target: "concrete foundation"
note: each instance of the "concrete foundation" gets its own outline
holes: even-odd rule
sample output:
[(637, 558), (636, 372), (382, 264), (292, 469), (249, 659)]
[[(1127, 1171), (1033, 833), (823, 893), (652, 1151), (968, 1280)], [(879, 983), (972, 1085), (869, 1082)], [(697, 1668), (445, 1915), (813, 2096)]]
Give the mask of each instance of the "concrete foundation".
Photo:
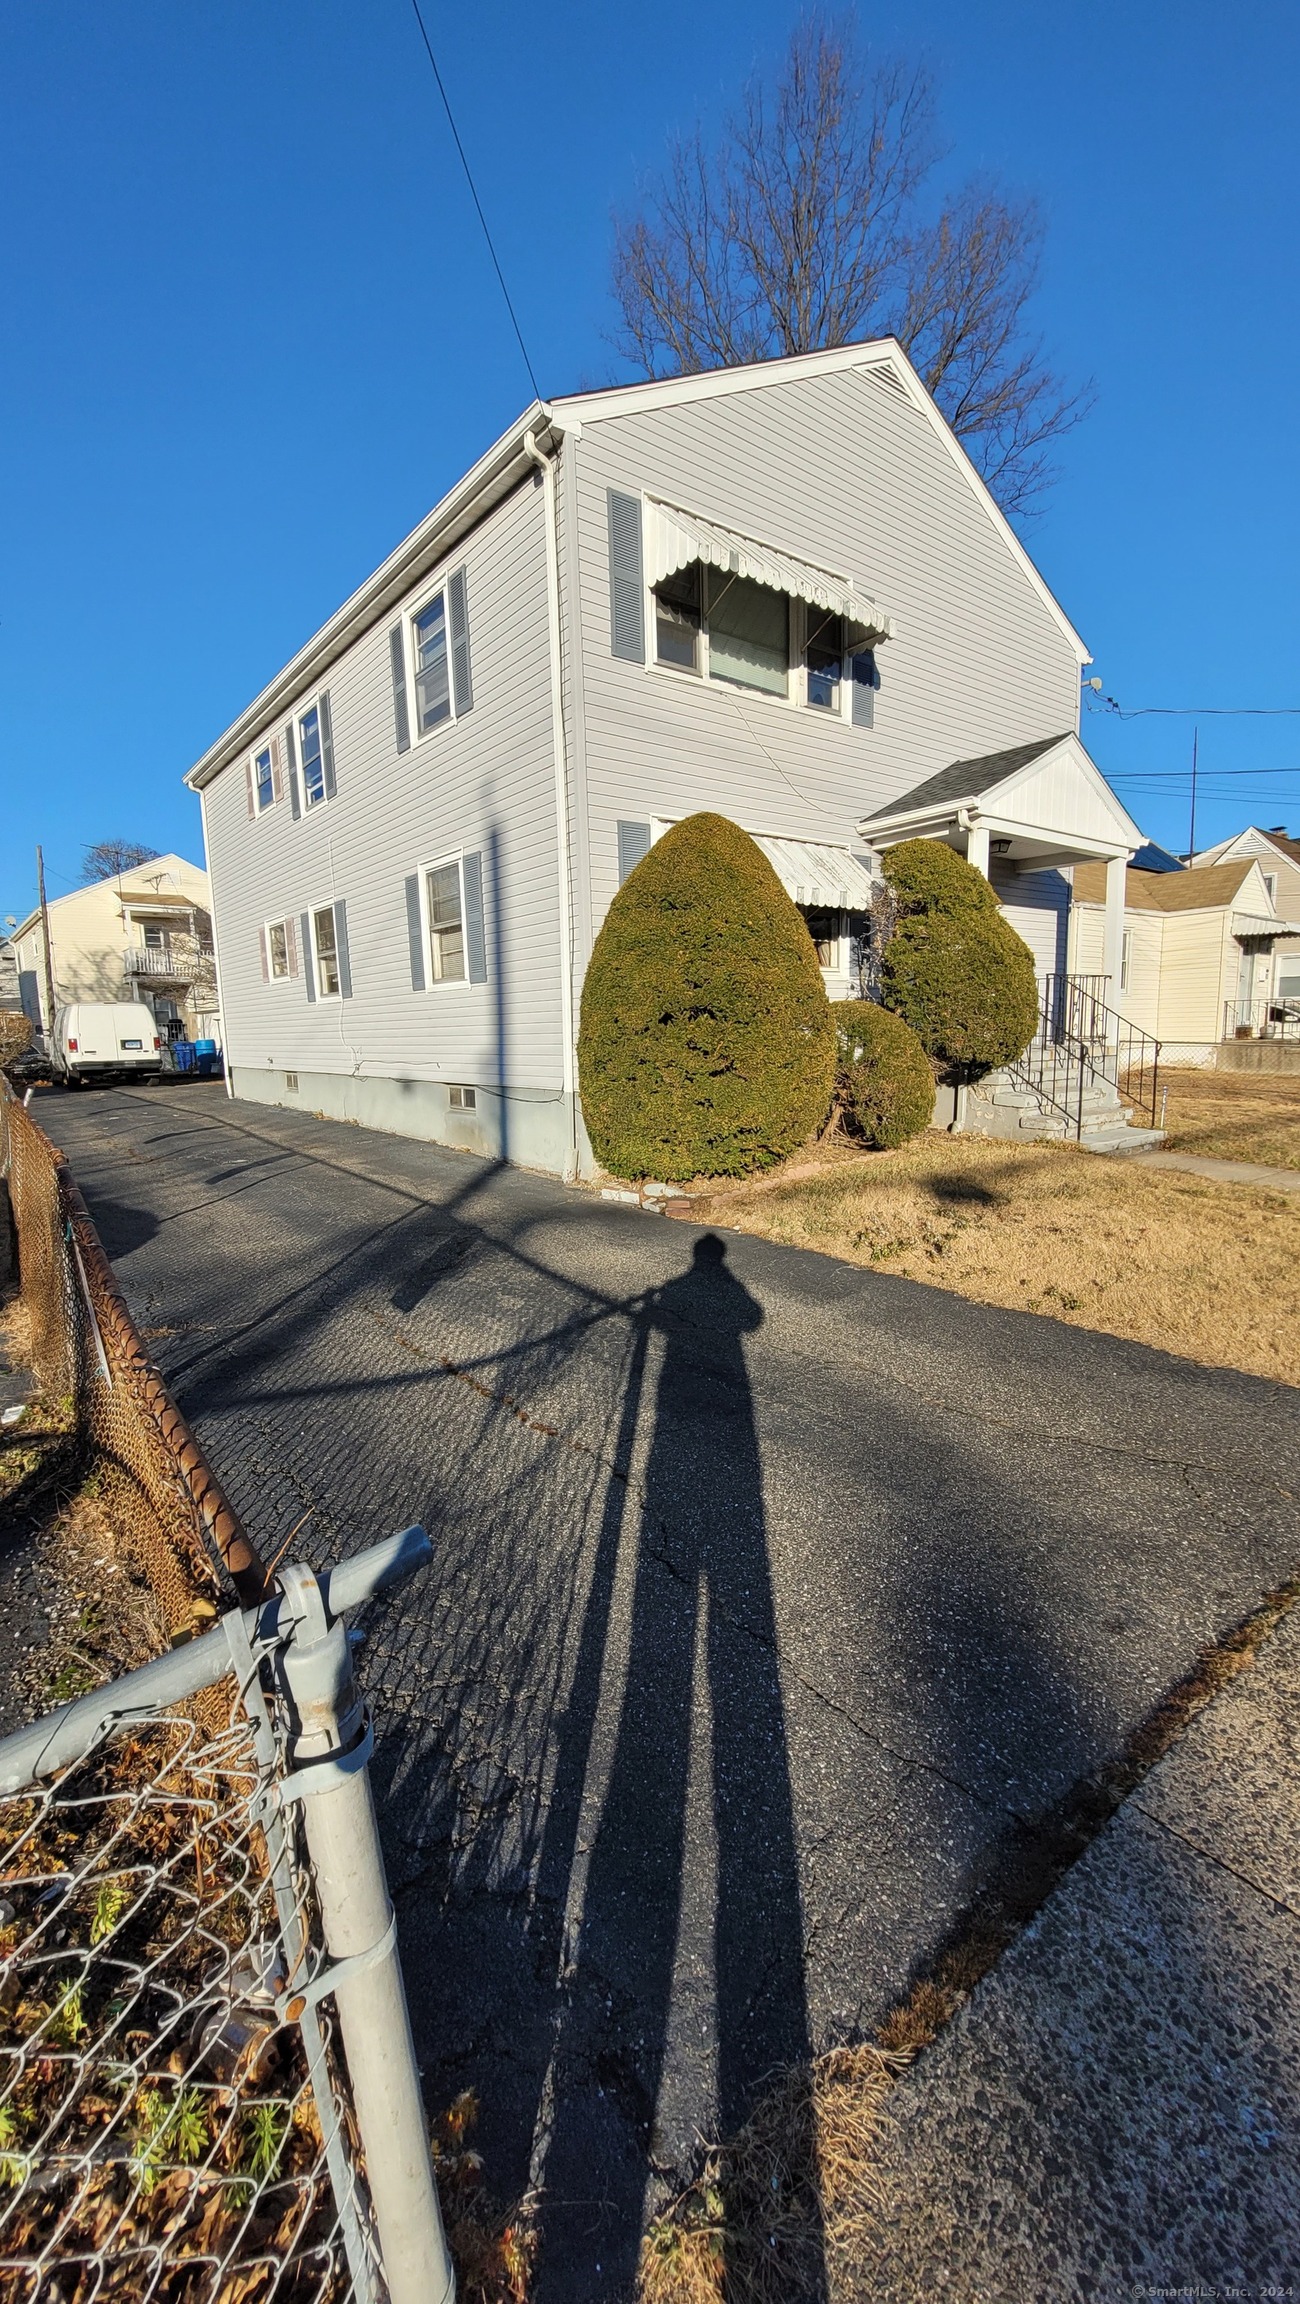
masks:
[(261, 1069), (235, 1065), (230, 1075), (233, 1094), (243, 1100), (310, 1112), (389, 1133), (429, 1141), (561, 1176), (590, 1171), (590, 1154), (575, 1097), (543, 1089), (475, 1090), (476, 1104), (470, 1111), (450, 1106), (447, 1084), (417, 1079), (389, 1079), (268, 1067)]
[(1218, 1043), (1215, 1059), (1216, 1068), (1227, 1071), (1300, 1074), (1300, 1041), (1260, 1040), (1234, 1040)]

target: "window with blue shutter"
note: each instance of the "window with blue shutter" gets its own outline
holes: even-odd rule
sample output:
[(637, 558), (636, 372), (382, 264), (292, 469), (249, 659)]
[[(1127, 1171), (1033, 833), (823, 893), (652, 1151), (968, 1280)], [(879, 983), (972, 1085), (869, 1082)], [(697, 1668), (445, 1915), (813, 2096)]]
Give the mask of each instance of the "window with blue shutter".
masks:
[(410, 734), (403, 627), (400, 623), (391, 629), (389, 636), (395, 732), (398, 754), (403, 753), (410, 748)]
[(448, 583), (448, 606), (451, 646), (453, 704), (456, 717), (461, 718), (470, 711), (473, 702), (468, 621), (466, 571), (462, 568), (452, 574)]
[(642, 557), (642, 505), (639, 497), (608, 490), (608, 516), (611, 637), (611, 652), (617, 659), (645, 663), (643, 562)]
[(621, 821), (617, 823), (618, 867), (619, 886), (623, 884), (648, 851), (651, 844), (651, 825), (647, 822)]
[(851, 662), (852, 709), (851, 714), (853, 726), (869, 728), (874, 725), (874, 697), (880, 682), (874, 651), (866, 651), (853, 655)]

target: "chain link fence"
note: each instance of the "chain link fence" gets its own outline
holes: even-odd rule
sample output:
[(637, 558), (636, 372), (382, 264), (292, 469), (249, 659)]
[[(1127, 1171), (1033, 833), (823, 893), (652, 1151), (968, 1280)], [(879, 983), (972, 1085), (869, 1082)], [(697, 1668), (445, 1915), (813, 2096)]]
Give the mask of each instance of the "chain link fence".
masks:
[(450, 2304), (453, 2290), (367, 1773), (372, 1731), (354, 1684), (342, 1613), (428, 1559), (424, 1532), (410, 1529), (319, 1579), (297, 1566), (271, 1580), (144, 1349), (65, 1162), (0, 1078), (0, 1169), (7, 1184), (35, 1369), (45, 1393), (64, 1402), (110, 1520), (147, 1575), (172, 1639), (164, 1655), (0, 1741), (0, 2304), (89, 2304), (100, 2298), (160, 2299), (160, 2304)]

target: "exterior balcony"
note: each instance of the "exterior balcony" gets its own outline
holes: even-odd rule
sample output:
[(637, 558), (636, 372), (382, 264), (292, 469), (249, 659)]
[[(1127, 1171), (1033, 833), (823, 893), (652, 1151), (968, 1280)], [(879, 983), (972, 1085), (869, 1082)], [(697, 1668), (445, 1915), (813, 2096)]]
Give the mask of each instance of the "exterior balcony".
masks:
[(203, 975), (206, 956), (196, 951), (188, 953), (163, 947), (128, 947), (123, 956), (124, 972), (129, 983), (144, 978), (155, 984), (169, 984), (189, 985)]

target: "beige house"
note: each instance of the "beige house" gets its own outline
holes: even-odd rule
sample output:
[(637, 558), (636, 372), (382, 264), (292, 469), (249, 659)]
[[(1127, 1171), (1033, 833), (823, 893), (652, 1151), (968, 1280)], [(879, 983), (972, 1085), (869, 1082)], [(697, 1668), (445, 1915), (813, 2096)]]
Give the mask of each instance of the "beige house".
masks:
[[(119, 1001), (140, 998), (151, 1008), (164, 1039), (219, 1037), (208, 873), (173, 853), (51, 900), (48, 905), (55, 1007), (74, 1000)], [(22, 1008), (39, 1030), (48, 1028), (44, 930), (38, 908), (11, 932)]]
[[(1293, 921), (1300, 921), (1300, 840), (1290, 837), (1281, 826), (1266, 830), (1251, 826), (1229, 839), (1192, 857), (1192, 867), (1198, 870), (1247, 858), (1258, 858), (1266, 889), (1278, 913)], [(1284, 999), (1300, 1002), (1300, 935), (1281, 940), (1276, 949), (1277, 971), (1275, 993)]]
[[(1244, 855), (1222, 863), (1166, 872), (1128, 869), (1118, 990), (1107, 997), (1127, 1020), (1160, 1041), (1166, 1063), (1207, 1063), (1223, 1041), (1263, 1034), (1279, 1005), (1277, 953), (1287, 940), (1300, 934), (1300, 904), (1293, 905), (1290, 919), (1280, 915), (1259, 857)], [(1099, 864), (1083, 863), (1074, 867), (1068, 966), (1078, 976), (1100, 975), (1104, 969), (1105, 871)]]

